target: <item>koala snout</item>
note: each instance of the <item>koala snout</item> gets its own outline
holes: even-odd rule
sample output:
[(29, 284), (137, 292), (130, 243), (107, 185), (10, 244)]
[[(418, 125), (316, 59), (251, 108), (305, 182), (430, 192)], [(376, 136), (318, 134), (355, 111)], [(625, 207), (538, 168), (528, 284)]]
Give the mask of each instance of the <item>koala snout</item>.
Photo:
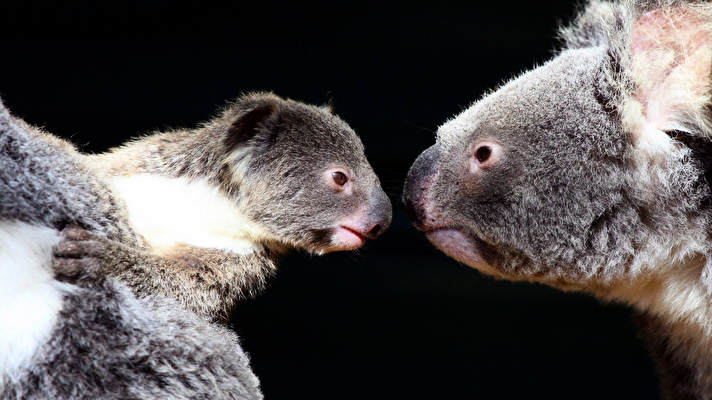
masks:
[(368, 205), (359, 207), (357, 211), (337, 222), (331, 240), (333, 246), (325, 251), (353, 250), (359, 248), (365, 243), (366, 239), (375, 239), (388, 229), (392, 218), (392, 210), (390, 201), (384, 191), (379, 186), (374, 188), (368, 199)]
[(434, 178), (437, 172), (438, 153), (435, 144), (421, 153), (409, 170), (404, 186), (403, 199), (408, 216), (419, 229), (423, 229), (426, 225), (425, 221), (427, 216), (426, 207), (426, 203), (428, 200), (428, 194)]
[(365, 237), (369, 239), (375, 239), (389, 228), (392, 218), (392, 207), (389, 199), (383, 190), (379, 187), (376, 187), (371, 196), (370, 205), (368, 213), (368, 222), (366, 225)]

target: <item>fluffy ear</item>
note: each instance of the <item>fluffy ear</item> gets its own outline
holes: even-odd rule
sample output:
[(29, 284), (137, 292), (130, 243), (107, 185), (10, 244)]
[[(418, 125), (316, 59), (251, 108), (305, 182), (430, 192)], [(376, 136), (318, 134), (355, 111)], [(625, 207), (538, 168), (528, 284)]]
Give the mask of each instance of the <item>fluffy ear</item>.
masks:
[(633, 86), (632, 92), (623, 109), (623, 121), (634, 145), (650, 152), (665, 150), (671, 143), (665, 132), (682, 131), (693, 135), (710, 136), (710, 104), (712, 69), (712, 5), (703, 3), (697, 5), (675, 6), (649, 11), (641, 15), (633, 24), (629, 42), (630, 58), (630, 70)]
[(559, 30), (559, 37), (563, 41), (565, 49), (572, 49), (592, 47), (610, 44), (610, 27), (615, 26), (618, 8), (616, 4), (594, 0), (589, 2), (585, 9), (579, 14), (574, 23)]
[(231, 121), (228, 130), (226, 141), (227, 148), (232, 149), (246, 142), (256, 136), (264, 126), (278, 114), (281, 104), (283, 100), (276, 96), (271, 94), (253, 94), (242, 97), (237, 103), (228, 113), (228, 117)]

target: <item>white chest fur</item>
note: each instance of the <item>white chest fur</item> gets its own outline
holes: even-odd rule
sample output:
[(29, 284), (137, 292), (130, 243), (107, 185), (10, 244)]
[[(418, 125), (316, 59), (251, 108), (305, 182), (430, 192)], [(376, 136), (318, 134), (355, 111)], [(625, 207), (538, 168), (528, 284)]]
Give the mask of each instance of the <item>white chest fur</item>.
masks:
[(21, 367), (27, 364), (37, 350), (47, 339), (56, 321), (57, 315), (62, 306), (63, 293), (71, 290), (71, 286), (59, 282), (53, 279), (51, 268), (52, 247), (59, 241), (59, 234), (50, 228), (34, 226), (17, 221), (0, 221), (0, 375), (12, 376)]
[(177, 244), (186, 244), (198, 247), (226, 250), (241, 254), (247, 254), (259, 249), (258, 240), (266, 235), (264, 231), (239, 212), (235, 204), (212, 185), (204, 181), (190, 181), (180, 178), (169, 178), (147, 174), (127, 177), (116, 177), (111, 179), (112, 188), (124, 201), (127, 208), (129, 219), (134, 229), (146, 238), (154, 250), (159, 253)]
[(682, 337), (690, 338), (699, 343), (705, 343), (712, 339), (712, 325), (709, 320), (712, 315), (712, 306), (704, 288), (700, 282), (700, 277), (705, 260), (699, 257), (691, 259), (688, 263), (659, 268), (665, 270), (648, 279), (630, 283), (621, 283), (617, 285), (604, 297), (612, 300), (623, 301), (642, 311), (651, 312), (669, 323), (676, 326), (676, 333)]

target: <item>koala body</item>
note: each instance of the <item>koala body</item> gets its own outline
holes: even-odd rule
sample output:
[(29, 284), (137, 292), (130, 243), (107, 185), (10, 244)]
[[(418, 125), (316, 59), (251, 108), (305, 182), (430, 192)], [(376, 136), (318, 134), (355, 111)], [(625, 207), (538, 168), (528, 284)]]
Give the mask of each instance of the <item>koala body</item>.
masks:
[(425, 232), (432, 243), (450, 256), (489, 275), (505, 279), (541, 282), (566, 290), (586, 291), (603, 299), (631, 304), (640, 312), (651, 349), (660, 363), (667, 398), (712, 398), (712, 260), (710, 234), (712, 226), (710, 173), (712, 126), (712, 5), (708, 2), (662, 1), (627, 1), (611, 3), (595, 1), (590, 3), (575, 23), (561, 31), (566, 46), (551, 61), (508, 82), (439, 128), (436, 144), (421, 154), (409, 171), (404, 198), (416, 226)]
[(99, 276), (108, 275), (123, 281), (140, 297), (159, 294), (176, 299), (187, 308), (210, 319), (226, 318), (235, 300), (262, 286), (266, 277), (274, 271), (277, 258), (286, 250), (296, 248), (319, 254), (332, 251), (356, 249), (388, 228), (391, 218), (391, 206), (364, 154), (363, 145), (350, 127), (327, 109), (280, 98), (272, 94), (258, 93), (244, 96), (224, 110), (220, 116), (196, 129), (153, 134), (130, 142), (105, 154), (84, 156), (81, 161), (108, 184), (114, 196), (125, 205), (128, 222), (144, 242), (136, 246), (84, 232), (70, 231), (56, 250), (58, 270), (63, 274), (92, 270)]
[(10, 116), (0, 103), (0, 304), (0, 399), (35, 398), (80, 399), (170, 398), (191, 399), (198, 398), (261, 399), (259, 384), (234, 333), (210, 323), (184, 309), (173, 301), (155, 297), (136, 299), (128, 288), (112, 279), (95, 279), (83, 286), (56, 280), (52, 269), (52, 248), (61, 241), (60, 232), (67, 224), (78, 225), (111, 239), (138, 246), (141, 239), (134, 233), (108, 187), (81, 163), (73, 147)]

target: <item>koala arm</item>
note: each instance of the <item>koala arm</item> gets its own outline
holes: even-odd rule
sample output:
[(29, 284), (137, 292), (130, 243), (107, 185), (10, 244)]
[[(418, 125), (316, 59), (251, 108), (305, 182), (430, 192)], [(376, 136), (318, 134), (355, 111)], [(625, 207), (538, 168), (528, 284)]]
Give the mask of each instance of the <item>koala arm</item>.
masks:
[(138, 298), (159, 295), (175, 299), (187, 309), (211, 320), (226, 320), (233, 305), (237, 299), (246, 297), (264, 285), (265, 278), (273, 272), (275, 267), (271, 259), (261, 252), (244, 255), (216, 249), (201, 248), (183, 244), (175, 246), (163, 255), (156, 255), (145, 249), (124, 244), (73, 226), (62, 230), (62, 240), (54, 249), (55, 262), (53, 266), (58, 279), (82, 284), (109, 275), (127, 284)]

